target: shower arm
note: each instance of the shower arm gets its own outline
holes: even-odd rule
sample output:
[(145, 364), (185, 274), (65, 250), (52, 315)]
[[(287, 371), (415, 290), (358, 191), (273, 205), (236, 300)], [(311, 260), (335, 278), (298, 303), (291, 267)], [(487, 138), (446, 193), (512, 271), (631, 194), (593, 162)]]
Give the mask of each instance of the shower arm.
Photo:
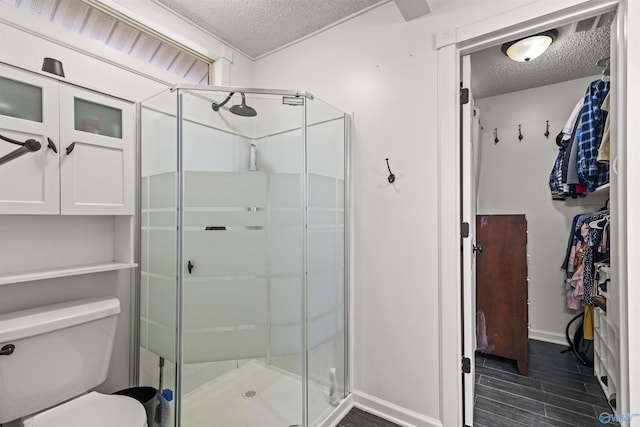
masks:
[(235, 93), (236, 92), (231, 92), (222, 103), (218, 104), (214, 102), (213, 101), (211, 106), (213, 110), (217, 112), (218, 111), (220, 107), (224, 106), (231, 98)]

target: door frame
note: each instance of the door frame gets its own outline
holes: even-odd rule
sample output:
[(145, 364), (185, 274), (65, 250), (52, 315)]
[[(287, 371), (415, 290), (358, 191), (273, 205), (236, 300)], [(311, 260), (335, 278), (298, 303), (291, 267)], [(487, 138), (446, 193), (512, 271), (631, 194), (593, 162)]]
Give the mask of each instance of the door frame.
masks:
[[(473, 24), (436, 33), (438, 95), (437, 163), (438, 185), (438, 250), (440, 382), (440, 420), (444, 426), (463, 425), (462, 346), (463, 315), (475, 315), (461, 312), (462, 283), (460, 239), (461, 233), (461, 175), (460, 106), (461, 56), (553, 26), (559, 26), (591, 16), (617, 9), (621, 29), (614, 36), (617, 40), (617, 62), (619, 91), (617, 128), (623, 151), (618, 157), (617, 168), (620, 182), (620, 223), (628, 238), (620, 244), (620, 283), (640, 283), (640, 273), (628, 268), (627, 259), (639, 259), (640, 249), (626, 243), (640, 240), (640, 226), (626, 219), (640, 217), (640, 203), (628, 188), (640, 188), (640, 168), (627, 168), (626, 159), (640, 158), (640, 144), (627, 144), (623, 141), (640, 140), (640, 122), (632, 120), (628, 123), (626, 118), (640, 115), (640, 108), (630, 101), (640, 98), (640, 81), (627, 80), (627, 76), (640, 75), (640, 59), (626, 54), (640, 48), (640, 5), (631, 0), (541, 0)], [(621, 415), (640, 411), (640, 368), (628, 362), (640, 359), (640, 343), (630, 339), (628, 325), (640, 324), (640, 310), (629, 309), (625, 302), (640, 298), (640, 287), (621, 286), (620, 357), (621, 384), (618, 398)], [(634, 417), (631, 425), (640, 427), (640, 417)]]

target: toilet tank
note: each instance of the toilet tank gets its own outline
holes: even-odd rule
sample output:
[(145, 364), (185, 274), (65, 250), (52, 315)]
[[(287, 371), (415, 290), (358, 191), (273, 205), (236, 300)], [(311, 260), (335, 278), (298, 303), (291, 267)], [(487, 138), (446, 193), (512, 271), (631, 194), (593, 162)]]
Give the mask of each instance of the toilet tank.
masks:
[(91, 390), (106, 379), (113, 347), (117, 317), (120, 311), (120, 305), (117, 298), (103, 299), (87, 299), (29, 309), (0, 315), (0, 424), (23, 417), (56, 405)]

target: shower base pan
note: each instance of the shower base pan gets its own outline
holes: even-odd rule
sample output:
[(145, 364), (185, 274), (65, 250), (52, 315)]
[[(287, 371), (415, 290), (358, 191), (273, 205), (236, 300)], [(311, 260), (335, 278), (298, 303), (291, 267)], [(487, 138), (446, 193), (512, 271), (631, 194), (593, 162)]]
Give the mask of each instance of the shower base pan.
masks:
[[(288, 372), (253, 359), (239, 368), (186, 394), (182, 402), (182, 427), (287, 427), (293, 425), (302, 425), (302, 387), (301, 378)], [(314, 425), (313, 420), (320, 420), (329, 414), (333, 408), (329, 405), (329, 388), (309, 380), (309, 393), (308, 391), (310, 425)]]

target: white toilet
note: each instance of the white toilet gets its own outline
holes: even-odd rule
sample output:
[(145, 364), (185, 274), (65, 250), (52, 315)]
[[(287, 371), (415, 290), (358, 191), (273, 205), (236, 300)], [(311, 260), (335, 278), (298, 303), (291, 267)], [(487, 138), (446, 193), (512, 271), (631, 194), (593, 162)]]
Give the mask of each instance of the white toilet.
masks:
[(52, 305), (0, 315), (0, 425), (15, 420), (21, 420), (24, 427), (146, 427), (146, 413), (141, 403), (127, 396), (101, 394), (91, 390), (106, 380), (113, 347), (117, 317), (120, 312), (120, 304), (116, 298), (104, 299), (90, 299)]

